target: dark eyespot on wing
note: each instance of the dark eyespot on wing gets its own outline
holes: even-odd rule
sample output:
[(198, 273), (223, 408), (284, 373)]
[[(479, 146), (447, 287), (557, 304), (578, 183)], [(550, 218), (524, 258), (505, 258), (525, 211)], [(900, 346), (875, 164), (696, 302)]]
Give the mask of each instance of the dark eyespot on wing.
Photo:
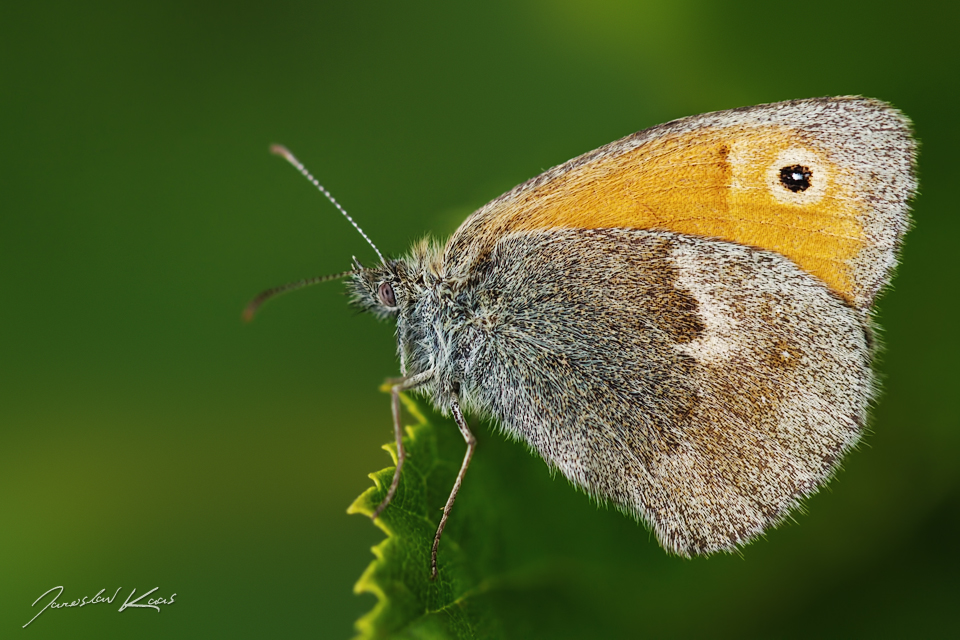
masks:
[(798, 165), (791, 165), (780, 169), (780, 180), (782, 185), (787, 189), (795, 193), (804, 191), (810, 187), (813, 174), (812, 170), (806, 166)]

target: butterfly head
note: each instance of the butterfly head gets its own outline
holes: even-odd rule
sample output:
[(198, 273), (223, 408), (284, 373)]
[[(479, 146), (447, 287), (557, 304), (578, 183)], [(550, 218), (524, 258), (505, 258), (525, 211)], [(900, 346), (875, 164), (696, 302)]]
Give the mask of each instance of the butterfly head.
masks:
[(434, 367), (437, 353), (443, 352), (443, 346), (437, 336), (450, 330), (450, 317), (457, 307), (453, 299), (451, 287), (441, 273), (440, 264), (441, 248), (430, 241), (424, 241), (416, 244), (410, 254), (400, 259), (385, 261), (375, 266), (365, 268), (355, 257), (352, 277), (346, 281), (352, 305), (361, 311), (369, 312), (381, 320), (393, 319), (397, 325), (398, 350), (404, 375), (411, 375)]
[(400, 312), (401, 307), (405, 307), (412, 297), (406, 267), (401, 260), (386, 261), (373, 267), (365, 267), (354, 257), (354, 268), (352, 276), (346, 283), (351, 297), (351, 304), (359, 310), (371, 313), (379, 319), (383, 320), (396, 317)]

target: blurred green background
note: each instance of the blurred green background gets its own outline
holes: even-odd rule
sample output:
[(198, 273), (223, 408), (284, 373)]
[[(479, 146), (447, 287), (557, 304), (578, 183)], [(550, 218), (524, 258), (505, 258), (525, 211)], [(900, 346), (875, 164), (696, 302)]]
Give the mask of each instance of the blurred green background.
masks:
[[(895, 286), (881, 301), (884, 393), (864, 447), (850, 456), (840, 477), (809, 503), (809, 511), (737, 555), (690, 562), (667, 557), (637, 524), (635, 555), (624, 559), (637, 587), (617, 604), (619, 616), (636, 615), (636, 634), (736, 636), (934, 636), (956, 631), (960, 590), (960, 413), (958, 409), (958, 205), (946, 202), (957, 180), (960, 6), (937, 1), (740, 3), (513, 0), (478, 3), (184, 2), (5, 3), (0, 12), (0, 261), (3, 297), (0, 319), (0, 636), (41, 638), (350, 637), (353, 621), (376, 601), (350, 591), (383, 534), (367, 520), (344, 511), (389, 459), (379, 446), (391, 438), (389, 401), (376, 387), (397, 370), (391, 328), (350, 312), (338, 284), (321, 287), (274, 301), (251, 326), (240, 323), (240, 311), (251, 296), (270, 285), (346, 269), (352, 254), (370, 261), (371, 249), (291, 167), (266, 152), (270, 142), (287, 143), (388, 254), (399, 254), (424, 233), (449, 234), (469, 211), (543, 169), (647, 126), (701, 112), (814, 95), (861, 94), (888, 100), (912, 117), (921, 140), (921, 190)], [(61, 602), (119, 587), (178, 597), (160, 616), (151, 610), (116, 612), (117, 604), (46, 612), (26, 629), (34, 599), (57, 584), (66, 586)], [(558, 513), (552, 526), (561, 530), (624, 518), (582, 499), (587, 517)], [(560, 479), (537, 491), (570, 491)]]

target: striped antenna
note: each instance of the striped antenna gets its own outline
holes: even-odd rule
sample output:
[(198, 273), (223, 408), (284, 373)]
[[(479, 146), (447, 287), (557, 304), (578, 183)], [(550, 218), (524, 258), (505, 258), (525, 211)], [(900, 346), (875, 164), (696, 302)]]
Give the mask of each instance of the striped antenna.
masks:
[(355, 274), (357, 271), (352, 270), (341, 273), (305, 279), (277, 287), (272, 288), (262, 292), (253, 299), (245, 308), (242, 316), (245, 322), (251, 322), (254, 316), (261, 305), (268, 300), (278, 295), (324, 282), (339, 279)]
[(325, 187), (321, 185), (318, 181), (292, 153), (285, 147), (281, 145), (272, 145), (270, 148), (271, 153), (281, 156), (291, 164), (319, 190), (343, 215), (372, 247), (379, 257), (382, 263), (386, 264), (384, 257), (375, 245), (355, 221), (333, 197)]

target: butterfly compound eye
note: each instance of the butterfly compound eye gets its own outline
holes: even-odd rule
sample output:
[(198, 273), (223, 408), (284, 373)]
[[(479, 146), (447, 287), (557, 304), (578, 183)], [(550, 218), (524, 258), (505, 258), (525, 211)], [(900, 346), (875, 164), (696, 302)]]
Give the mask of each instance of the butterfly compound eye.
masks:
[(378, 291), (379, 301), (385, 306), (391, 308), (396, 307), (396, 298), (394, 290), (391, 284), (387, 282), (379, 284)]

